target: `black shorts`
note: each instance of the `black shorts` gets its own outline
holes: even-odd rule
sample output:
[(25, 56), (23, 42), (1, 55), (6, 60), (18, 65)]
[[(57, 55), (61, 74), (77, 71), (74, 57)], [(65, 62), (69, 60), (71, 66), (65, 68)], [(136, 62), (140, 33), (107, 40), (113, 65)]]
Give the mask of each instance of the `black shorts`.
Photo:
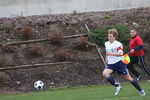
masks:
[(116, 71), (120, 74), (125, 75), (129, 74), (129, 73), (126, 67), (126, 63), (125, 65), (122, 61), (120, 61), (114, 64), (107, 64), (107, 65), (106, 69), (110, 69), (114, 71)]

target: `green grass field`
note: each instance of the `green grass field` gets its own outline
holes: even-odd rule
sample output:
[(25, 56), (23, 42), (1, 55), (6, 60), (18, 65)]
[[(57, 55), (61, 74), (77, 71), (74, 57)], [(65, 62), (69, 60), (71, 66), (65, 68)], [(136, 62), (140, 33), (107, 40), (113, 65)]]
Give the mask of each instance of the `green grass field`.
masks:
[(141, 81), (143, 82), (140, 82), (141, 86), (142, 86), (146, 93), (146, 96), (142, 97), (139, 93), (131, 84), (127, 82), (125, 83), (121, 83), (121, 84), (123, 88), (120, 94), (116, 96), (114, 96), (114, 87), (110, 86), (112, 85), (99, 86), (81, 87), (76, 88), (74, 87), (52, 89), (44, 91), (40, 91), (32, 93), (23, 94), (7, 95), (0, 95), (0, 100), (150, 100), (150, 82), (145, 81)]

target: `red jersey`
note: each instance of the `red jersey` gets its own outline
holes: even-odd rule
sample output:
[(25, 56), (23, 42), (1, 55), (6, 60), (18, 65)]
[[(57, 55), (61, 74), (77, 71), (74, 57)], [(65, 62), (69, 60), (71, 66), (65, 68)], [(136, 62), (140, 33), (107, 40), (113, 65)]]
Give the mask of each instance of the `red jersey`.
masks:
[[(130, 50), (134, 49), (136, 46), (141, 45), (143, 46), (145, 44), (141, 41), (143, 40), (137, 35), (131, 39), (129, 44)], [(139, 49), (141, 50), (135, 51), (132, 53), (131, 52), (131, 56), (140, 56), (138, 55), (143, 56), (144, 56), (144, 54), (143, 49)]]

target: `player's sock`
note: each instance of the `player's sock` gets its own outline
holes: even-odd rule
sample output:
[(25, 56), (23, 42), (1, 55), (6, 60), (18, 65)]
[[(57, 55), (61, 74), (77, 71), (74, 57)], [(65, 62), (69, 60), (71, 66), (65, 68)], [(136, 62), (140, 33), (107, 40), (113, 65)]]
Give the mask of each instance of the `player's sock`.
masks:
[(131, 82), (134, 87), (140, 91), (142, 90), (140, 86), (136, 80), (135, 80), (131, 81)]
[(119, 87), (119, 83), (118, 85), (117, 82), (115, 82), (114, 78), (112, 76), (108, 76), (110, 77), (107, 77), (107, 81), (111, 83), (113, 86), (118, 87)]

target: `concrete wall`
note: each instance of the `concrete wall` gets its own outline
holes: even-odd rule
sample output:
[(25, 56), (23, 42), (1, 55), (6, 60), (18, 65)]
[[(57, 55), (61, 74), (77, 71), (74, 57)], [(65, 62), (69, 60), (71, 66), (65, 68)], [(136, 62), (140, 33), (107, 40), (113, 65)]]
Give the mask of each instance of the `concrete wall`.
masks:
[(35, 15), (50, 14), (58, 14), (67, 13), (71, 13), (74, 11), (79, 12), (96, 11), (103, 11), (120, 9), (124, 9), (142, 7), (150, 7), (150, 0), (0, 0), (0, 17), (8, 17), (25, 16)]

